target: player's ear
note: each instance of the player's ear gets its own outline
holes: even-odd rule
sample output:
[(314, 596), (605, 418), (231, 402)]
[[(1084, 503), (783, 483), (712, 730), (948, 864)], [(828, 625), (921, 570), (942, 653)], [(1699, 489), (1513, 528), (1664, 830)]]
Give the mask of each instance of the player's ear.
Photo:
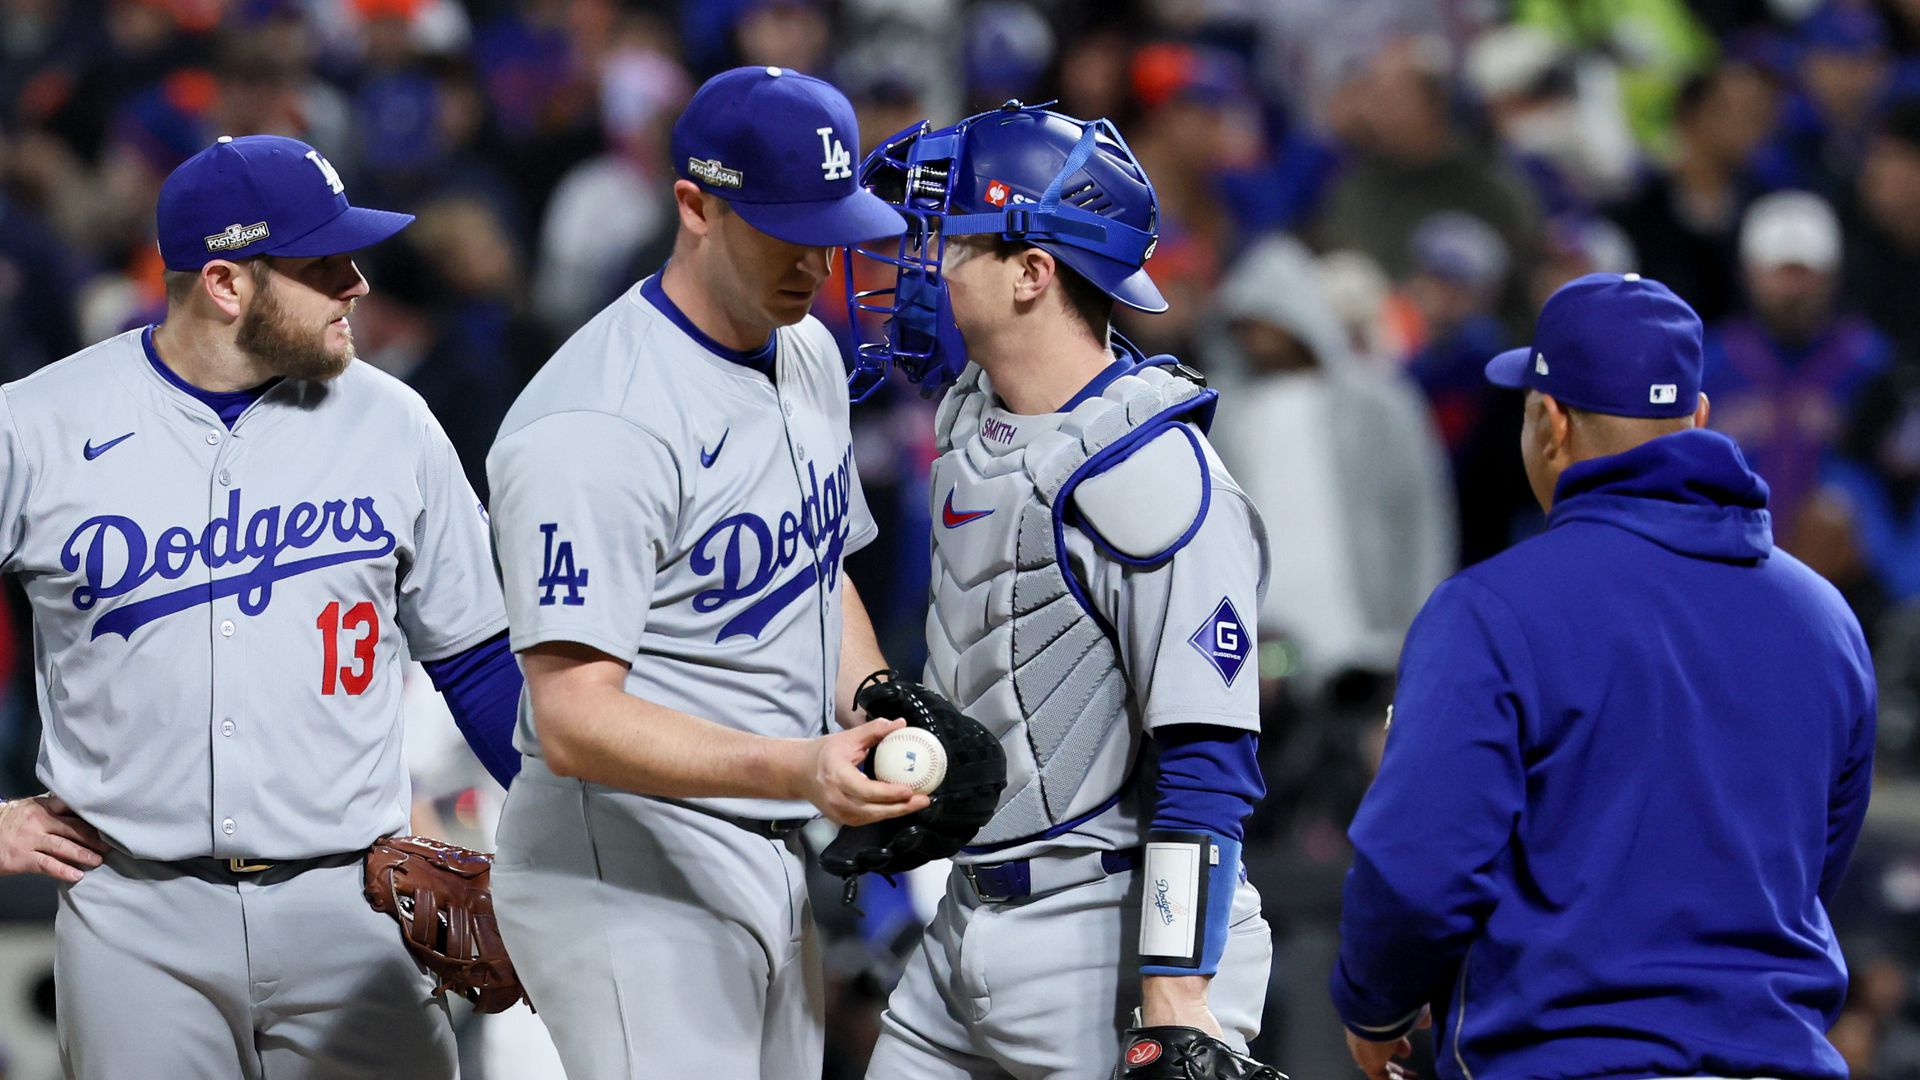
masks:
[(1542, 441), (1540, 448), (1543, 459), (1562, 468), (1571, 463), (1572, 452), (1573, 418), (1567, 408), (1551, 395), (1540, 393), (1537, 398), (1542, 411), (1541, 421), (1537, 426), (1538, 436)]
[(681, 227), (693, 235), (703, 238), (711, 231), (716, 214), (721, 208), (715, 200), (691, 181), (680, 179), (675, 182), (673, 190)]
[(1027, 247), (1015, 257), (1018, 271), (1013, 281), (1014, 297), (1017, 303), (1029, 303), (1040, 298), (1058, 283), (1057, 264), (1053, 255), (1037, 247)]
[(255, 289), (251, 273), (239, 263), (227, 260), (212, 260), (201, 267), (198, 285), (201, 294), (229, 319), (238, 319)]
[(1701, 429), (1708, 427), (1711, 408), (1708, 395), (1702, 390), (1698, 396), (1698, 402), (1693, 417), (1693, 427)]

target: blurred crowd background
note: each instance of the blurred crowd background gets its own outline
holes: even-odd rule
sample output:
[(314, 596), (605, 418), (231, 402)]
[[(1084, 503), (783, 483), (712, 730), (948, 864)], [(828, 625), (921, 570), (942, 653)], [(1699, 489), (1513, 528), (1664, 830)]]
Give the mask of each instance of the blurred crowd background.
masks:
[[(699, 81), (733, 64), (776, 64), (833, 79), (857, 104), (866, 148), (923, 116), (942, 124), (1015, 97), (1117, 122), (1159, 188), (1162, 237), (1149, 267), (1174, 309), (1119, 324), (1147, 352), (1175, 352), (1223, 389), (1214, 442), (1267, 518), (1275, 572), (1260, 619), (1268, 796), (1247, 847), (1276, 935), (1275, 979), (1260, 1053), (1297, 1077), (1346, 1076), (1339, 1026), (1325, 1000), (1349, 818), (1371, 774), (1400, 638), (1435, 583), (1542, 526), (1518, 464), (1519, 398), (1482, 387), (1483, 360), (1524, 337), (1541, 302), (1558, 284), (1589, 270), (1637, 271), (1670, 284), (1707, 322), (1712, 423), (1736, 438), (1772, 489), (1776, 539), (1843, 590), (1874, 642), (1882, 683), (1880, 774), (1871, 824), (1836, 918), (1854, 969), (1854, 993), (1833, 1036), (1860, 1078), (1920, 1076), (1920, 498), (1920, 0), (186, 0), (0, 0), (0, 378), (12, 379), (164, 311), (152, 207), (166, 173), (219, 134), (280, 133), (311, 141), (339, 168), (356, 203), (415, 212), (418, 224), (359, 261), (374, 287), (352, 320), (361, 357), (412, 383), (438, 413), (484, 496), (483, 456), (510, 400), (560, 340), (666, 257), (674, 227), (667, 131)], [(893, 660), (911, 668), (922, 654), (932, 404), (896, 386), (855, 412), (856, 456), (884, 537), (849, 563)], [(857, 914), (826, 888), (818, 907), (834, 938), (830, 1077), (858, 1076), (878, 1005), (927, 911), (910, 890), (873, 889)], [(17, 1076), (47, 1076), (46, 883), (0, 881), (0, 1052)], [(470, 762), (420, 679), (416, 759), (422, 824), (483, 845), (499, 793)], [(29, 625), (17, 592), (0, 623), (0, 792), (30, 793), (36, 739)], [(464, 1021), (470, 1078), (544, 1077), (537, 1020)], [(836, 281), (816, 313), (844, 336), (848, 320)]]

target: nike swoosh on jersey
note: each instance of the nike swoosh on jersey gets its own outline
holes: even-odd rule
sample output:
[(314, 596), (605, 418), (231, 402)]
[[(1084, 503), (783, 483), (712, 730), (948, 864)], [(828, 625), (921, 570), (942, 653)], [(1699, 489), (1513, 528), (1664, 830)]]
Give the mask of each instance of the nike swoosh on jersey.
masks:
[(952, 529), (983, 518), (995, 512), (991, 509), (972, 511), (956, 511), (953, 506), (954, 490), (950, 489), (942, 510), (942, 523), (947, 528)]
[(90, 439), (83, 445), (83, 452), (85, 459), (90, 461), (95, 459), (122, 442), (133, 437), (136, 432), (129, 432), (123, 435), (108, 441), (96, 447), (92, 444)]
[(712, 467), (722, 450), (730, 432), (730, 428), (722, 434), (721, 438), (711, 451), (701, 450), (700, 456), (703, 469)]

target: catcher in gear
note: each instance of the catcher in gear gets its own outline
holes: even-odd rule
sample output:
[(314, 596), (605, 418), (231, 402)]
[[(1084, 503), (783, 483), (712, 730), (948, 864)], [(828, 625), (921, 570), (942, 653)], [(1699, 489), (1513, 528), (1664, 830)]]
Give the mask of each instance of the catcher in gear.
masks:
[(948, 1080), (1042, 1074), (1060, 1080), (1109, 1080), (1133, 1008), (1154, 1028), (1184, 1027), (1241, 1052), (1258, 1030), (1271, 956), (1270, 934), (1238, 859), (1244, 820), (1264, 791), (1257, 763), (1258, 698), (1249, 625), (1266, 584), (1266, 541), (1257, 513), (1205, 442), (1216, 393), (1171, 357), (1146, 358), (1109, 329), (1114, 302), (1152, 313), (1168, 306), (1144, 268), (1158, 235), (1153, 187), (1115, 128), (1012, 102), (940, 130), (922, 122), (886, 141), (863, 163), (862, 183), (905, 213), (910, 228), (898, 242), (854, 249), (892, 268), (892, 287), (851, 296), (854, 325), (886, 334), (858, 345), (853, 381), (860, 390), (895, 367), (929, 392), (942, 391), (931, 485), (933, 579), (925, 684), (988, 730), (1005, 752), (1007, 781), (990, 818), (956, 853), (946, 895), (887, 1008), (868, 1074), (878, 1080)]
[(855, 696), (856, 705), (872, 720), (902, 720), (909, 726), (929, 731), (939, 742), (947, 756), (946, 773), (940, 785), (931, 792), (929, 806), (908, 815), (845, 828), (820, 856), (826, 870), (847, 879), (850, 900), (859, 874), (869, 872), (892, 874), (908, 871), (935, 859), (952, 858), (990, 819), (1006, 784), (1006, 758), (1003, 750), (988, 730), (959, 711), (951, 702), (918, 683), (903, 679), (898, 672), (887, 670), (868, 676)]

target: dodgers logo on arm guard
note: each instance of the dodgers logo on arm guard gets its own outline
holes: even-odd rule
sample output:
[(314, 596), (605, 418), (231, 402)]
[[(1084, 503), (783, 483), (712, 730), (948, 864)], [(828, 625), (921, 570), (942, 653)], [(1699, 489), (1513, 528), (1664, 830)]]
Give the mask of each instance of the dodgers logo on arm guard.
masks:
[[(348, 562), (381, 558), (395, 550), (397, 540), (384, 524), (371, 497), (298, 503), (288, 511), (279, 506), (265, 506), (243, 520), (241, 488), (231, 490), (225, 514), (209, 522), (197, 535), (184, 525), (165, 529), (149, 544), (145, 530), (130, 517), (103, 514), (85, 520), (70, 536), (61, 550), (61, 565), (67, 572), (82, 571), (86, 583), (74, 589), (71, 600), (76, 610), (89, 611), (102, 600), (127, 595), (151, 579), (178, 580), (198, 563), (211, 571), (251, 561), (253, 565), (240, 573), (120, 605), (95, 620), (90, 639), (113, 633), (129, 639), (133, 632), (149, 622), (228, 596), (238, 596), (241, 611), (251, 617), (266, 610), (276, 581)], [(330, 538), (346, 549), (282, 563), (279, 559), (290, 550), (306, 550)]]
[[(798, 510), (781, 513), (777, 529), (756, 513), (744, 512), (726, 517), (709, 529), (693, 546), (689, 564), (696, 574), (720, 573), (720, 583), (697, 593), (691, 602), (697, 613), (711, 613), (734, 602), (759, 597), (720, 627), (715, 642), (742, 634), (757, 639), (774, 617), (820, 582), (829, 591), (835, 588), (844, 545), (851, 530), (849, 501), (852, 481), (851, 446), (823, 482), (813, 464), (808, 463), (808, 489)], [(799, 560), (803, 541), (813, 557), (790, 578), (761, 595), (773, 578)]]
[(586, 602), (580, 591), (588, 585), (588, 570), (577, 569), (572, 542), (556, 539), (558, 523), (542, 523), (539, 527), (544, 539), (543, 570), (535, 584), (537, 588), (544, 590), (538, 601), (539, 606), (552, 606), (556, 601), (556, 589), (566, 589), (566, 596), (557, 598), (565, 606), (580, 606)]

